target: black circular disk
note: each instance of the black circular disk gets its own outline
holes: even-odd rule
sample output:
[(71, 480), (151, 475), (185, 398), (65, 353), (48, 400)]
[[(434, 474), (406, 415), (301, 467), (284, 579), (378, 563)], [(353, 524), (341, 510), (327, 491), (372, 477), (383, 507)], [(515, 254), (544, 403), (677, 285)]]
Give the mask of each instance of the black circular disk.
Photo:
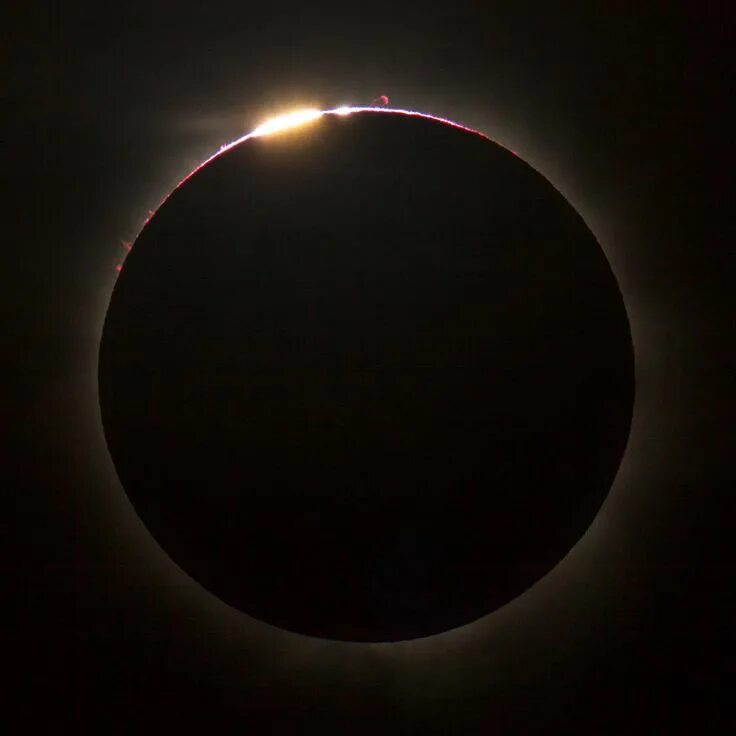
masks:
[(142, 521), (173, 559), (209, 591), (253, 617), (292, 631), (334, 639), (370, 641), (417, 638), (471, 622), (509, 601), (549, 571), (584, 533), (610, 488), (628, 437), (634, 394), (633, 354), (628, 320), (619, 289), (602, 251), (582, 219), (545, 179), (513, 154), (481, 135), (425, 117), (370, 110), (345, 116), (330, 114), (298, 130), (245, 140), (216, 157), (176, 189), (142, 231), (119, 276), (107, 314), (100, 353), (100, 400), (105, 433), (119, 476)]

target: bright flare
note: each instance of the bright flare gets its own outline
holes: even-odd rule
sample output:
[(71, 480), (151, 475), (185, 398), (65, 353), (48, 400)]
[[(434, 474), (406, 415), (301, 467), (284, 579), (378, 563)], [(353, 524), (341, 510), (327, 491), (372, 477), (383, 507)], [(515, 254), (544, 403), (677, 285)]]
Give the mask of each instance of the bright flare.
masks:
[(323, 115), (323, 111), (316, 109), (304, 109), (279, 116), (268, 120), (256, 128), (250, 133), (249, 137), (256, 137), (270, 134), (296, 127), (317, 119)]

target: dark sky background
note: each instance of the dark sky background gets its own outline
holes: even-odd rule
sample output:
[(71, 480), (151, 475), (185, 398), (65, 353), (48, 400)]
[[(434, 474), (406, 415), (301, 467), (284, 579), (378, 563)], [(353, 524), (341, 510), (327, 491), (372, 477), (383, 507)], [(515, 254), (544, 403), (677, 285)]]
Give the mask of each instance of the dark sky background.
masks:
[[(23, 724), (59, 730), (238, 728), (251, 733), (290, 733), (310, 727), (325, 733), (657, 733), (676, 726), (710, 734), (729, 732), (728, 682), (734, 676), (732, 568), (724, 559), (733, 524), (732, 415), (733, 253), (731, 139), (720, 98), (730, 95), (728, 44), (734, 34), (724, 4), (624, 3), (455, 3), (414, 9), (376, 6), (332, 8), (165, 3), (23, 4), (2, 20), (4, 190), (3, 313), (9, 318), (2, 361), (12, 374), (3, 411), (10, 437), (3, 451), (8, 509), (27, 511), (8, 524), (19, 547), (5, 559), (5, 577), (11, 582), (10, 683), (4, 689), (19, 708)], [(117, 480), (102, 435), (96, 395), (96, 361), (102, 323), (122, 252), (120, 241), (134, 238), (149, 210), (198, 162), (272, 113), (300, 105), (366, 104), (383, 93), (394, 106), (431, 112), (476, 127), (526, 159), (566, 196), (594, 231), (616, 274), (629, 311), (636, 355), (637, 398), (628, 450), (608, 499), (588, 533), (552, 573), (512, 604), (467, 627), (406, 644), (345, 644), (292, 635), (244, 617), (202, 590), (169, 560), (138, 521)]]

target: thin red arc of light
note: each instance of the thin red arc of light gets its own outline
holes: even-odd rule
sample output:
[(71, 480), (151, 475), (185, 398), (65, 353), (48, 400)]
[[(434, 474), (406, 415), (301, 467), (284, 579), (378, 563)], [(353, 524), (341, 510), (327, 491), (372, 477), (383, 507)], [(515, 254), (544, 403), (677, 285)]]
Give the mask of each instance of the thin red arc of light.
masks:
[[(395, 108), (364, 106), (347, 106), (321, 111), (320, 117), (324, 115), (345, 116), (355, 113), (370, 112), (385, 114), (394, 114), (427, 119), (447, 125), (465, 132), (477, 135), (487, 140), (496, 142), (483, 132), (465, 125), (433, 114), (416, 111)], [(234, 147), (254, 137), (254, 132), (250, 132), (222, 146), (213, 154), (199, 164), (176, 184), (174, 188), (164, 197), (155, 209), (150, 210), (141, 229), (145, 228), (155, 214), (172, 195), (177, 190), (198, 172), (222, 154)], [(121, 272), (123, 264), (116, 264), (116, 271)], [(513, 155), (517, 155), (515, 151), (508, 149)], [(131, 248), (127, 248), (128, 253)]]

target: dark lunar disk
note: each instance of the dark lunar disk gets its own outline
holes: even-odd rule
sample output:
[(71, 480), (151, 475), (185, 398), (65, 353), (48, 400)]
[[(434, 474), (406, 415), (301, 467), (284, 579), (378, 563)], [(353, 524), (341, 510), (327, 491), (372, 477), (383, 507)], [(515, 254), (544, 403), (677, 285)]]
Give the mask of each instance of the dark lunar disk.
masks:
[(620, 291), (598, 243), (576, 212), (545, 179), (513, 154), (477, 134), (430, 119), (388, 112), (362, 112), (343, 117), (330, 114), (304, 128), (239, 143), (214, 159), (176, 189), (142, 231), (119, 276), (107, 314), (100, 353), (100, 402), (107, 441), (122, 483), (142, 520), (172, 559), (213, 594), (257, 619), (292, 631), (334, 639), (370, 641), (411, 639), (469, 623), (513, 599), (551, 569), (586, 531), (611, 486), (628, 438), (634, 395), (633, 353), (628, 321)]

